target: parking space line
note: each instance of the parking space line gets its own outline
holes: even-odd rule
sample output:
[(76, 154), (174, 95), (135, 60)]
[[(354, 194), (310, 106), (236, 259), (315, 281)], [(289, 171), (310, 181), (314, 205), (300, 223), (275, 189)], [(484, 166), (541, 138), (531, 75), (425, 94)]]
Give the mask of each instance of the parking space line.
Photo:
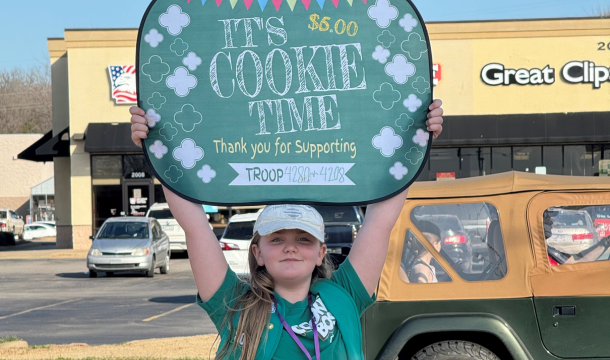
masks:
[(190, 303), (192, 304), (187, 304), (179, 307), (170, 311), (154, 316), (143, 320), (143, 322), (147, 322), (161, 317), (167, 315), (181, 310), (194, 304), (195, 303)]
[(43, 309), (68, 303), (80, 300), (81, 299), (72, 299), (74, 300), (69, 300), (54, 304), (44, 306), (31, 309), (8, 315), (0, 317), (0, 320), (11, 317), (34, 311)]

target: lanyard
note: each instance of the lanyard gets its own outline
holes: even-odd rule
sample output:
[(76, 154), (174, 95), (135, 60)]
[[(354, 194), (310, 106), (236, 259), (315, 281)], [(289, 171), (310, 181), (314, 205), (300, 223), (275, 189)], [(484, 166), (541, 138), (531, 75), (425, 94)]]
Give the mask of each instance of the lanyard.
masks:
[[(276, 299), (273, 298), (274, 303), (279, 319), (282, 324), (284, 328), (299, 347), (305, 354), (309, 360), (312, 360), (311, 356), (303, 344), (298, 338), (292, 329), (285, 320), (280, 313), (278, 308)], [(311, 321), (314, 339), (316, 358), (318, 360), (320, 360), (320, 351), (318, 334), (317, 327), (313, 313), (311, 309), (312, 301), (311, 293), (308, 296), (308, 307), (310, 311), (311, 317)]]

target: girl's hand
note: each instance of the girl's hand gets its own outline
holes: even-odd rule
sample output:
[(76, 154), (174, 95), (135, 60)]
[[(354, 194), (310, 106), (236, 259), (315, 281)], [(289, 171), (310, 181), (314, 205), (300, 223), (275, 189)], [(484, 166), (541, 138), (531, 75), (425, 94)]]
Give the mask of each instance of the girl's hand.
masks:
[(142, 147), (142, 139), (147, 139), (147, 134), (149, 130), (147, 125), (147, 121), (145, 118), (145, 113), (143, 109), (134, 106), (129, 109), (131, 116), (131, 136), (132, 140), (137, 147)]
[(442, 108), (442, 102), (440, 99), (436, 99), (429, 107), (430, 112), (428, 114), (428, 119), (426, 123), (428, 131), (433, 131), (433, 139), (435, 139), (441, 134), (442, 130), (443, 119), (442, 116), (444, 112)]

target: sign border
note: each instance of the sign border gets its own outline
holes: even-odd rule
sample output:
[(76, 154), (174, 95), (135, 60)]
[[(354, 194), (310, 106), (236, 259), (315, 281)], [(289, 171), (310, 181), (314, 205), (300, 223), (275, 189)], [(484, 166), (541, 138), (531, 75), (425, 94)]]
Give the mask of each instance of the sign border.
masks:
[[(425, 155), (421, 165), (414, 177), (405, 186), (394, 192), (383, 197), (362, 202), (330, 202), (274, 200), (258, 202), (233, 202), (229, 203), (217, 202), (209, 202), (192, 198), (174, 190), (172, 186), (167, 182), (159, 174), (152, 164), (146, 149), (146, 139), (142, 139), (142, 150), (146, 160), (155, 178), (164, 186), (180, 197), (193, 203), (220, 206), (245, 206), (256, 205), (295, 204), (318, 205), (344, 205), (351, 206), (366, 205), (380, 202), (394, 197), (402, 192), (413, 184), (420, 175), (428, 161), (432, 145), (432, 132), (428, 131), (429, 139)], [(144, 25), (149, 13), (158, 0), (152, 0), (146, 10), (139, 25), (136, 46), (136, 76), (137, 106), (143, 109), (140, 97), (139, 79), (140, 67), (140, 48)], [(423, 30), (426, 39), (429, 58), (429, 69), (431, 82), (433, 79), (433, 62), (431, 44), (426, 24), (416, 6), (409, 0), (398, 0), (407, 2), (413, 9)], [(434, 101), (434, 86), (430, 87), (432, 101)], [(428, 114), (430, 104), (428, 104)]]

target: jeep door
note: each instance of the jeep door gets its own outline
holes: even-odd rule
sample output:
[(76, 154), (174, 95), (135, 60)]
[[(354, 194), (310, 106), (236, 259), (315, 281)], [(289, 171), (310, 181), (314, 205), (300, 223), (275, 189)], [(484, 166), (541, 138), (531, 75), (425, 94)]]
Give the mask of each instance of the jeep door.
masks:
[[(602, 235), (606, 235), (602, 226), (595, 228), (585, 222), (581, 224), (577, 218), (566, 219), (565, 213), (586, 212), (594, 222), (603, 222), (610, 204), (610, 192), (602, 191), (588, 192), (545, 192), (533, 198), (528, 208), (528, 224), (535, 256), (535, 267), (530, 277), (534, 295), (534, 302), (541, 336), (546, 349), (555, 356), (563, 358), (575, 358), (610, 357), (610, 264), (608, 260), (610, 248), (605, 248)], [(567, 227), (581, 227), (580, 232), (558, 239), (553, 227)], [(587, 246), (577, 246), (582, 242), (587, 242)], [(568, 249), (579, 249), (572, 252)]]

